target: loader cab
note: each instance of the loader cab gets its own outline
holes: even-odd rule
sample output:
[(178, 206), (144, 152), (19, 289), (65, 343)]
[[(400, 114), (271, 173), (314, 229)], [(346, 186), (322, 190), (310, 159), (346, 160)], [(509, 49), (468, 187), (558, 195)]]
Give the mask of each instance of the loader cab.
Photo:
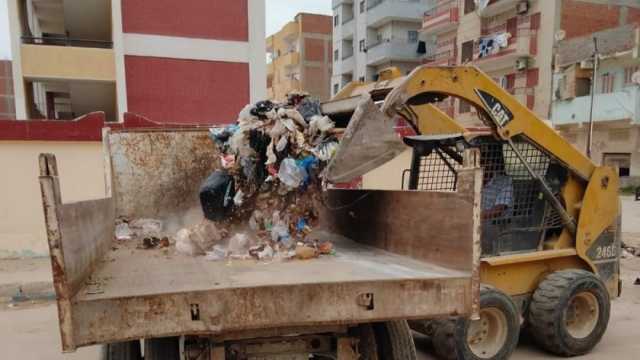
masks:
[[(483, 171), (483, 184), (481, 192), (481, 240), (483, 256), (493, 256), (542, 250), (544, 242), (561, 232), (562, 223), (559, 215), (545, 199), (540, 188), (540, 184), (530, 174), (510, 146), (492, 136), (480, 136), (467, 141), (459, 133), (448, 135), (418, 136), (404, 138), (405, 143), (413, 149), (411, 168), (406, 170), (403, 175), (403, 188), (410, 190), (456, 192), (458, 170), (464, 167), (465, 151), (476, 149), (472, 153), (480, 159), (474, 159)], [(559, 199), (561, 190), (567, 180), (567, 170), (525, 139), (517, 139), (515, 145), (535, 172), (543, 176)]]

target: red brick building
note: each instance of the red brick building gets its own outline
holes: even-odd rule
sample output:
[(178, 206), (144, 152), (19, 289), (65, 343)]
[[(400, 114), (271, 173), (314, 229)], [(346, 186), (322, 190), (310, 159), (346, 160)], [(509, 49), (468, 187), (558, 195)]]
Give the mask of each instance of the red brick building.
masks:
[(264, 21), (264, 2), (245, 0), (191, 0), (185, 1), (153, 0), (98, 0), (90, 3), (51, 0), (46, 7), (37, 6), (37, 2), (22, 0), (9, 0), (15, 101), (16, 118), (70, 119), (91, 111), (104, 111), (108, 121), (122, 120), (124, 112), (137, 113), (158, 122), (171, 123), (225, 123), (234, 121), (238, 112), (246, 103), (266, 98), (266, 79)]

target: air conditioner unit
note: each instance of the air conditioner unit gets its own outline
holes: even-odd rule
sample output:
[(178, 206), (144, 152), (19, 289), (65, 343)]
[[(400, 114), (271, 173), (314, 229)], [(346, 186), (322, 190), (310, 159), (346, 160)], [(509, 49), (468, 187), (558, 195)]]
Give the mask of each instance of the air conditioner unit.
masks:
[(525, 0), (523, 1), (521, 1), (517, 4), (516, 9), (517, 14), (522, 15), (526, 14), (529, 10), (529, 1)]
[(523, 58), (518, 58), (516, 61), (515, 67), (517, 71), (522, 71), (526, 70), (529, 66), (529, 59), (525, 57), (521, 57)]

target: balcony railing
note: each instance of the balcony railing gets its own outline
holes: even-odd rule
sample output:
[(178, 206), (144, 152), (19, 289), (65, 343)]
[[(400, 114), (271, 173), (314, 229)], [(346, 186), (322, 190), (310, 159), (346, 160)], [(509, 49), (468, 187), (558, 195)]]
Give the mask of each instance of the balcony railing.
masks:
[(418, 42), (412, 42), (407, 40), (397, 39), (385, 39), (368, 45), (367, 50), (367, 57), (368, 65), (374, 66), (387, 61), (399, 61), (418, 62), (420, 59), (420, 55), (417, 51), (419, 46)]
[[(596, 94), (594, 98), (593, 117), (594, 121), (630, 120), (636, 124), (640, 123), (640, 85), (633, 85), (617, 91), (616, 92)], [(589, 115), (591, 96), (581, 96), (570, 100), (558, 101), (554, 101), (552, 119), (553, 123), (557, 125), (586, 122), (589, 122)]]
[(427, 54), (423, 59), (424, 63), (433, 66), (450, 66), (455, 65), (456, 61), (456, 52), (453, 50), (444, 50), (446, 51), (441, 51), (434, 54)]
[(368, 0), (367, 3), (367, 10), (371, 9), (379, 5), (386, 0)]
[(421, 23), (423, 19), (423, 15), (425, 3), (424, 0), (368, 0), (367, 21), (367, 25), (371, 27), (378, 27), (390, 21), (404, 21)]
[(24, 44), (45, 45), (62, 46), (85, 47), (110, 49), (114, 44), (110, 41), (97, 40), (85, 39), (79, 39), (64, 37), (40, 37), (22, 36), (21, 39)]
[(479, 12), (481, 17), (491, 17), (512, 9), (522, 0), (490, 0), (486, 7)]
[(424, 13), (423, 24), (422, 28), (425, 33), (434, 33), (447, 31), (452, 29), (459, 23), (459, 9), (457, 0), (450, 0), (448, 1), (439, 3), (434, 7)]

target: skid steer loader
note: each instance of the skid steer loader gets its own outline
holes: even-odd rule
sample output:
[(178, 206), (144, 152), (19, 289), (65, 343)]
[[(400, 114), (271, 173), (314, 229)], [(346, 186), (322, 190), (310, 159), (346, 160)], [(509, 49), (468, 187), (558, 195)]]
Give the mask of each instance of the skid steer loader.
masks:
[[(453, 318), (434, 321), (413, 321), (411, 326), (431, 337), (438, 356), (449, 359), (508, 359), (516, 347), (521, 328), (525, 327), (537, 344), (547, 351), (562, 356), (574, 356), (589, 352), (601, 339), (606, 329), (610, 313), (610, 300), (619, 296), (621, 285), (619, 276), (620, 232), (619, 178), (614, 169), (597, 165), (564, 139), (550, 126), (475, 67), (430, 67), (422, 66), (404, 78), (394, 68), (383, 71), (376, 83), (355, 83), (348, 85), (333, 99), (323, 105), (323, 111), (348, 126), (340, 147), (328, 170), (329, 180), (336, 182), (348, 182), (382, 165), (410, 147), (412, 151), (411, 167), (399, 175), (403, 188), (418, 191), (455, 192), (463, 152), (472, 148), (482, 171), (480, 245), (481, 249), (479, 310), (470, 318)], [(466, 127), (434, 106), (450, 96), (473, 106), (484, 127)], [(399, 137), (389, 133), (400, 119), (414, 129), (412, 136)]]

